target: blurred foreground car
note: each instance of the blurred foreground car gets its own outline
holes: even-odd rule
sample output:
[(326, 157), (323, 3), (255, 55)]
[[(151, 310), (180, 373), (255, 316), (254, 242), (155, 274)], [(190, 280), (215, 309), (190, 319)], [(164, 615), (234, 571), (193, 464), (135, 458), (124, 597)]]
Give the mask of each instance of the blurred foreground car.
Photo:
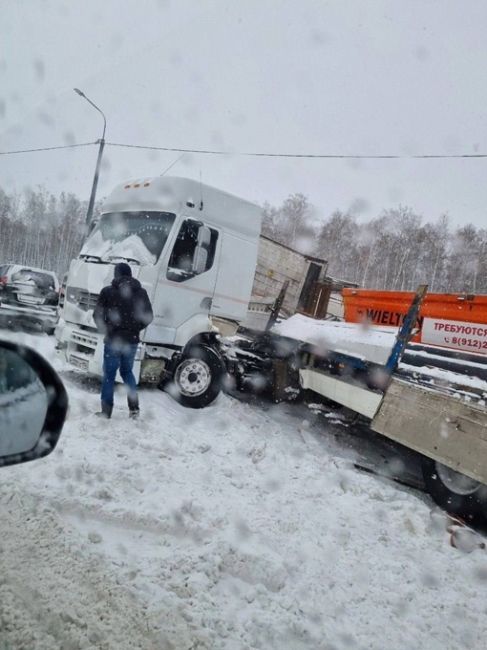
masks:
[(58, 441), (67, 412), (68, 400), (64, 386), (56, 373), (46, 361), (39, 354), (27, 347), (5, 341), (0, 341), (0, 466), (21, 463), (43, 457), (52, 452)]
[(53, 335), (58, 318), (59, 281), (54, 273), (46, 270), (14, 264), (0, 265), (0, 326), (33, 326)]

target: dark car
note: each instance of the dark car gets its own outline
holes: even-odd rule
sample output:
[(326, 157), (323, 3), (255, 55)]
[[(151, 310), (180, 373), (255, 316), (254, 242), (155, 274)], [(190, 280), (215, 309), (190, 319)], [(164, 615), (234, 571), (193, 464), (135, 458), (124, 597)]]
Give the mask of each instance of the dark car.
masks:
[(58, 302), (59, 312), (61, 312), (64, 306), (66, 290), (67, 283), (68, 273), (65, 273), (62, 278), (62, 280), (59, 292), (59, 300)]
[(0, 265), (0, 324), (10, 326), (35, 326), (50, 334), (53, 333), (58, 319), (59, 281), (53, 272), (25, 265), (11, 264)]

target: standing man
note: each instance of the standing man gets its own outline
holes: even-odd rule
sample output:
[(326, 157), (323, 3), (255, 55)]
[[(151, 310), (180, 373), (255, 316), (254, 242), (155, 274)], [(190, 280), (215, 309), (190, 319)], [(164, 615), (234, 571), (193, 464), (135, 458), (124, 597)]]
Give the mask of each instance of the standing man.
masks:
[(105, 334), (104, 345), (103, 379), (101, 393), (101, 411), (97, 415), (110, 419), (113, 407), (115, 377), (118, 369), (126, 388), (130, 418), (136, 418), (139, 413), (139, 405), (137, 393), (137, 383), (133, 373), (134, 360), (139, 341), (139, 333), (153, 321), (152, 307), (147, 293), (138, 280), (133, 278), (130, 266), (125, 263), (117, 263), (114, 270), (114, 278), (110, 286), (104, 287), (100, 294), (93, 316), (99, 331)]

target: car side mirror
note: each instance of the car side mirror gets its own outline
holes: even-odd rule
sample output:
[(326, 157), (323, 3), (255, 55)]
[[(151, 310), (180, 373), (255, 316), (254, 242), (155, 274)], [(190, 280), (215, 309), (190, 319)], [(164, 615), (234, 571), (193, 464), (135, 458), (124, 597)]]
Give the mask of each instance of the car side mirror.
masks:
[(33, 350), (25, 346), (0, 340), (0, 466), (21, 463), (40, 458), (51, 453), (57, 444), (66, 416), (68, 405), (67, 393), (59, 377), (46, 360)]

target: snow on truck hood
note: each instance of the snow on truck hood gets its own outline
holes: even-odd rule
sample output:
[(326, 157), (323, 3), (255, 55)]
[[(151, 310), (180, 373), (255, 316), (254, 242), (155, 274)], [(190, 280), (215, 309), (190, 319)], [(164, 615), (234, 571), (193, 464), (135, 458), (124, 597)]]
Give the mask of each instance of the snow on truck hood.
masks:
[(151, 253), (144, 244), (142, 240), (137, 234), (133, 234), (120, 241), (104, 240), (100, 232), (96, 232), (86, 241), (79, 255), (98, 256), (104, 261), (110, 261), (112, 257), (114, 262), (123, 261), (127, 258), (136, 260), (142, 265), (153, 265), (156, 261), (156, 256)]
[(276, 324), (273, 329), (279, 335), (314, 345), (321, 349), (337, 352), (357, 357), (363, 360), (383, 365), (388, 359), (395, 341), (398, 329), (389, 327), (373, 327), (366, 325), (342, 322), (321, 321), (297, 313), (286, 320)]

